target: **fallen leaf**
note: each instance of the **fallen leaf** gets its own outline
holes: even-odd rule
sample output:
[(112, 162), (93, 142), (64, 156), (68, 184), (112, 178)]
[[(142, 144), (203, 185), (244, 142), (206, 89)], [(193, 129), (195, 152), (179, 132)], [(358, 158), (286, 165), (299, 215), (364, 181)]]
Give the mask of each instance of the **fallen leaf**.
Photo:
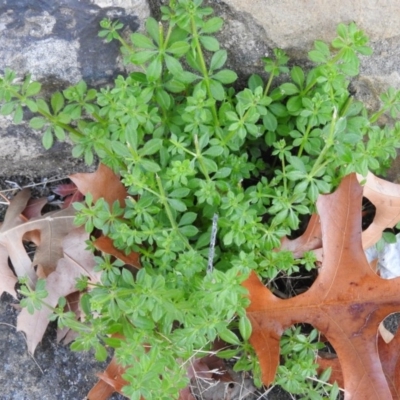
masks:
[(329, 195), (323, 195), (318, 198), (317, 207), (321, 222), (323, 250), (324, 257), (317, 279), (308, 291), (295, 297), (283, 300), (276, 297), (263, 284), (253, 272), (243, 285), (248, 289), (251, 303), (247, 310), (247, 314), (252, 324), (253, 331), (250, 340), (259, 358), (263, 381), (267, 386), (273, 382), (279, 362), (279, 341), (284, 330), (296, 323), (309, 323), (322, 332), (333, 346), (339, 358), (344, 377), (345, 399), (360, 400), (386, 400), (392, 397), (380, 360), (376, 343), (379, 323), (388, 315), (400, 309), (400, 278), (385, 280), (376, 275), (371, 269), (366, 259), (361, 242), (361, 207), (363, 191), (357, 180), (356, 176), (352, 174), (345, 178), (337, 190)]
[(85, 195), (89, 193), (93, 196), (93, 200), (95, 201), (100, 198), (104, 198), (108, 204), (112, 205), (118, 199), (121, 207), (125, 207), (125, 199), (127, 195), (126, 189), (120, 181), (119, 177), (108, 167), (102, 164), (100, 164), (97, 170), (92, 173), (79, 173), (68, 176), (76, 185), (80, 192)]
[(125, 372), (124, 368), (117, 364), (115, 357), (113, 357), (106, 369), (103, 373), (99, 373), (98, 375), (100, 379), (94, 387), (90, 391), (87, 396), (88, 400), (106, 400), (116, 391), (122, 395), (122, 387), (129, 383), (123, 379), (121, 375)]
[(66, 184), (62, 184), (53, 189), (53, 192), (57, 194), (64, 199), (63, 200), (62, 208), (66, 208), (72, 204), (74, 202), (79, 202), (83, 201), (84, 197), (82, 193), (80, 192), (75, 184), (76, 183), (70, 183)]
[(29, 220), (33, 218), (40, 217), (44, 206), (48, 203), (47, 198), (39, 198), (37, 199), (31, 199), (29, 200), (27, 205), (23, 211), (20, 213), (28, 220)]
[(37, 277), (32, 267), (32, 263), (22, 243), (23, 237), (26, 232), (25, 225), (26, 219), (21, 217), (21, 214), (26, 207), (30, 197), (30, 189), (24, 189), (15, 196), (11, 201), (5, 215), (4, 220), (0, 228), (0, 239), (1, 257), (0, 257), (2, 276), (8, 276), (7, 292), (11, 283), (10, 278), (8, 259), (10, 258), (17, 276), (27, 276), (32, 287), (34, 287)]
[(8, 265), (8, 252), (6, 248), (0, 245), (0, 297), (3, 292), (6, 292), (13, 296), (17, 300), (17, 294), (15, 288), (15, 286), (18, 281), (16, 277), (11, 270)]
[(319, 216), (317, 214), (313, 214), (310, 219), (305, 232), (299, 237), (293, 240), (290, 240), (286, 237), (282, 238), (281, 242), (281, 246), (279, 250), (285, 250), (292, 251), (295, 258), (301, 258), (305, 252), (318, 249), (322, 246), (322, 235)]
[[(49, 295), (43, 300), (51, 307), (55, 307), (60, 297), (64, 297), (76, 291), (76, 279), (83, 275), (88, 276), (94, 284), (99, 282), (99, 276), (94, 270), (95, 263), (93, 255), (86, 247), (85, 241), (89, 239), (89, 235), (85, 232), (83, 227), (73, 229), (64, 239), (62, 245), (64, 257), (59, 260), (55, 271), (49, 274), (46, 279), (46, 289)], [(50, 308), (43, 306), (40, 310), (36, 310), (33, 314), (29, 314), (26, 308), (22, 309), (21, 313), (17, 316), (17, 330), (25, 332), (27, 338), (28, 350), (33, 355), (37, 345), (41, 340), (45, 332), (49, 322), (48, 318), (52, 312)]]
[(360, 176), (357, 178), (361, 181), (365, 180), (364, 191), (363, 190), (364, 195), (376, 208), (375, 216), (372, 222), (369, 226), (363, 233), (363, 246), (365, 249), (375, 244), (381, 238), (383, 229), (394, 227), (400, 219), (400, 185), (389, 182), (377, 177), (369, 172), (366, 178)]
[(93, 245), (99, 250), (105, 253), (109, 254), (138, 269), (140, 268), (140, 257), (139, 253), (133, 252), (126, 254), (122, 251), (118, 249), (113, 245), (113, 240), (108, 237), (102, 235), (93, 242)]

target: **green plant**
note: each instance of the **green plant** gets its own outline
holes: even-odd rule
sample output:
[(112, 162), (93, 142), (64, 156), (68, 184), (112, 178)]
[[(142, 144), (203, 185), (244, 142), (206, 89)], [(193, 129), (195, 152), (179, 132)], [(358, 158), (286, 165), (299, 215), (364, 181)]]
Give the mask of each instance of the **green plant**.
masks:
[[(85, 81), (52, 95), (49, 103), (37, 96), (41, 87), (28, 76), (21, 84), (9, 69), (0, 80), (1, 114), (14, 114), (14, 123), (22, 120), (24, 105), (37, 115), (30, 120), (31, 128), (44, 130), (43, 143), (47, 149), (53, 145), (53, 136), (63, 141), (66, 131), (74, 144), (73, 154), (91, 164), (96, 157), (121, 175), (129, 194), (125, 208), (116, 203), (111, 208), (102, 198), (94, 204), (88, 195), (84, 203), (75, 203), (77, 223), (91, 232), (96, 228), (112, 239), (118, 249), (140, 253), (142, 268), (135, 276), (109, 257), (96, 257), (98, 271), (102, 271), (102, 285), (93, 285), (85, 278), (78, 282), (79, 289), (88, 291), (81, 300), (86, 322), (77, 322), (73, 314), (64, 312), (65, 301), (61, 300), (53, 316), (60, 324), (78, 330), (79, 336), (71, 347), (76, 350), (95, 348), (98, 359), (106, 357), (105, 345), (115, 347), (118, 362), (128, 368), (124, 377), (130, 382), (123, 391), (132, 399), (172, 399), (187, 383), (185, 365), (192, 357), (207, 354), (217, 336), (233, 346), (218, 353), (222, 358), (238, 357), (235, 370), (254, 370), (255, 381), (261, 385), (257, 360), (249, 343), (251, 326), (246, 316), (246, 290), (240, 285), (253, 269), (271, 286), (276, 278), (315, 268), (315, 258), (311, 252), (296, 260), (289, 251), (279, 251), (281, 238), (297, 230), (301, 222), (315, 210), (315, 201), (320, 193), (328, 193), (337, 186), (343, 176), (355, 171), (365, 176), (368, 170), (383, 174), (400, 145), (400, 124), (381, 128), (377, 123), (381, 114), (388, 113), (395, 119), (400, 109), (400, 94), (391, 89), (382, 95), (382, 107), (371, 115), (362, 103), (351, 98), (348, 87), (350, 78), (358, 74), (358, 54), (369, 55), (368, 39), (354, 24), (337, 26), (338, 37), (329, 45), (317, 40), (308, 56), (317, 66), (307, 72), (298, 66), (288, 67), (288, 58), (282, 50), (275, 50), (273, 57), (263, 58), (266, 76), (251, 75), (246, 88), (235, 88), (236, 73), (224, 67), (228, 55), (213, 35), (224, 25), (220, 17), (211, 17), (212, 8), (201, 8), (201, 0), (171, 0), (170, 5), (162, 7), (162, 24), (149, 17), (146, 23), (147, 35), (133, 33), (127, 43), (119, 33), (123, 26), (120, 22), (102, 21), (100, 35), (108, 41), (118, 40), (126, 63), (136, 66), (135, 72), (117, 78), (113, 87), (88, 90)], [(315, 335), (307, 339), (296, 329), (282, 345), (283, 352), (301, 355), (302, 364), (309, 366), (301, 371), (288, 357), (276, 380), (294, 391), (302, 394), (311, 388), (309, 377), (316, 378), (315, 351), (307, 351)], [(314, 388), (316, 399), (330, 389), (324, 377)], [(211, 228), (218, 217), (218, 231), (214, 242)], [(36, 296), (26, 303), (34, 308), (42, 297)], [(280, 85), (273, 80), (280, 75), (287, 80)]]

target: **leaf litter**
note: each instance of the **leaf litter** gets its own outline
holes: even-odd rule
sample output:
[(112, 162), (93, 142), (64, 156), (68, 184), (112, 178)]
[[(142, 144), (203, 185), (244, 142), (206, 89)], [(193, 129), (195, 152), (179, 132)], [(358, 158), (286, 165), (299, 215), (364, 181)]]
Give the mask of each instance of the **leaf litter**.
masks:
[[(345, 178), (336, 192), (320, 197), (317, 204), (319, 215), (313, 215), (305, 233), (295, 240), (283, 239), (281, 248), (292, 251), (296, 257), (301, 257), (304, 252), (314, 250), (322, 263), (317, 279), (308, 291), (293, 298), (283, 300), (274, 296), (254, 274), (243, 284), (248, 288), (251, 304), (247, 312), (253, 326), (251, 341), (259, 357), (264, 385), (272, 383), (279, 360), (279, 339), (285, 328), (299, 322), (309, 323), (319, 329), (334, 347), (338, 358), (319, 358), (322, 367), (333, 367), (332, 377), (344, 386), (346, 399), (377, 399), (400, 398), (399, 359), (400, 334), (387, 343), (378, 334), (378, 326), (387, 315), (400, 310), (400, 278), (386, 280), (381, 266), (381, 277), (374, 272), (365, 256), (363, 246), (372, 246), (380, 239), (383, 229), (394, 226), (400, 219), (400, 187), (369, 174), (362, 189), (355, 174)], [(95, 283), (100, 278), (94, 271), (93, 254), (86, 249), (85, 241), (89, 238), (84, 229), (73, 226), (74, 212), (69, 202), (63, 210), (43, 214), (44, 200), (30, 201), (29, 190), (24, 189), (11, 201), (0, 229), (0, 293), (7, 292), (17, 299), (17, 277), (27, 275), (33, 288), (38, 278), (44, 278), (49, 294), (45, 301), (55, 307), (59, 298), (65, 296), (78, 315), (77, 305), (80, 296), (75, 287), (75, 279), (83, 274)], [(118, 176), (101, 164), (96, 172), (71, 175), (72, 184), (61, 185), (58, 190), (60, 196), (79, 200), (90, 191), (95, 199), (102, 197), (111, 205), (117, 199), (123, 205), (127, 194)], [(188, 377), (197, 380), (194, 391), (186, 389), (181, 393), (181, 400), (192, 400), (194, 393), (210, 399), (219, 399), (231, 386), (221, 379), (212, 378), (215, 385), (222, 381), (224, 385), (212, 391), (202, 385), (211, 375), (212, 370), (203, 359), (197, 359), (188, 370)], [(50, 311), (44, 307), (31, 315), (24, 309), (19, 313), (17, 329), (26, 333), (29, 352), (33, 354), (47, 327)], [(107, 399), (114, 391), (120, 392), (124, 382), (122, 376), (123, 371), (113, 359), (109, 366), (99, 377), (100, 394), (90, 395), (93, 400)], [(97, 249), (121, 259), (134, 268), (141, 267), (136, 253), (127, 255), (115, 248), (109, 238), (102, 236), (95, 241)], [(361, 233), (361, 201), (363, 194), (375, 205), (377, 212), (369, 228)], [(37, 247), (32, 261), (24, 246), (24, 241), (32, 241)], [(57, 336), (67, 342), (74, 339), (70, 332), (60, 330)], [(237, 382), (244, 377), (232, 377), (232, 372), (227, 382)], [(224, 363), (225, 373), (229, 375), (229, 368)], [(245, 386), (251, 394), (255, 388)], [(229, 398), (246, 398), (236, 397), (232, 391)], [(8, 265), (9, 258), (15, 272)]]

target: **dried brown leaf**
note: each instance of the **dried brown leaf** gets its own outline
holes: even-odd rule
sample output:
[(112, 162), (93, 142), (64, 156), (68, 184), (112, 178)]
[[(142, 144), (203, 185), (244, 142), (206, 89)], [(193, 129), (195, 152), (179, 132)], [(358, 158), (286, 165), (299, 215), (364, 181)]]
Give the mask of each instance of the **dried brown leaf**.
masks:
[(120, 181), (119, 177), (108, 167), (102, 164), (100, 164), (97, 170), (93, 173), (79, 173), (68, 176), (76, 185), (81, 193), (85, 195), (89, 193), (93, 196), (93, 200), (95, 201), (100, 198), (104, 198), (108, 204), (112, 205), (117, 199), (123, 208), (125, 205), (125, 199), (127, 195), (126, 189)]
[[(376, 208), (375, 216), (371, 224), (363, 233), (362, 242), (365, 249), (375, 244), (381, 238), (383, 229), (394, 227), (400, 220), (400, 185), (389, 182), (377, 177), (371, 173), (369, 173), (365, 180), (364, 191), (364, 195)], [(365, 179), (360, 176), (357, 178), (361, 181)]]
[(131, 252), (127, 255), (122, 251), (118, 249), (113, 245), (113, 240), (108, 237), (102, 235), (93, 242), (93, 245), (99, 250), (105, 253), (109, 254), (138, 269), (140, 268), (140, 255), (135, 252)]
[(8, 252), (6, 248), (0, 245), (0, 297), (3, 292), (6, 292), (13, 296), (17, 300), (17, 294), (15, 290), (15, 285), (18, 281), (16, 277), (8, 265)]
[(322, 246), (322, 235), (319, 216), (317, 214), (313, 214), (307, 226), (306, 230), (303, 235), (293, 240), (290, 240), (286, 237), (282, 238), (280, 250), (285, 250), (292, 251), (295, 258), (301, 258), (305, 252), (318, 249)]
[(383, 371), (376, 344), (379, 323), (388, 315), (400, 309), (400, 278), (385, 280), (377, 276), (371, 269), (365, 257), (361, 241), (361, 206), (363, 191), (357, 180), (356, 176), (352, 174), (345, 178), (333, 194), (320, 196), (317, 202), (317, 206), (321, 221), (324, 258), (317, 279), (308, 291), (293, 298), (282, 300), (272, 294), (253, 272), (244, 284), (249, 291), (251, 303), (247, 310), (253, 329), (251, 340), (260, 361), (263, 382), (268, 385), (273, 381), (279, 362), (279, 341), (284, 330), (296, 323), (309, 323), (321, 331), (333, 346), (338, 355), (344, 376), (345, 398), (355, 400), (386, 400), (391, 398), (391, 392)]
[[(95, 284), (99, 279), (98, 274), (94, 272), (95, 261), (92, 253), (86, 249), (85, 240), (89, 239), (89, 236), (82, 227), (73, 230), (66, 236), (62, 244), (64, 253), (64, 257), (58, 261), (55, 271), (49, 274), (46, 279), (46, 289), (49, 295), (45, 298), (45, 302), (52, 307), (56, 306), (60, 297), (64, 297), (76, 291), (76, 279), (83, 275), (88, 276)], [(37, 345), (41, 340), (49, 322), (48, 317), (52, 312), (50, 308), (44, 306), (41, 310), (34, 311), (34, 314), (29, 314), (26, 308), (22, 310), (17, 319), (17, 330), (24, 331), (27, 337), (28, 350), (33, 354)]]
[(87, 396), (88, 400), (106, 400), (116, 391), (123, 395), (122, 388), (129, 383), (123, 379), (122, 374), (126, 371), (123, 367), (117, 364), (115, 357), (114, 356), (104, 372), (99, 374), (98, 375), (100, 379), (94, 387), (90, 391)]

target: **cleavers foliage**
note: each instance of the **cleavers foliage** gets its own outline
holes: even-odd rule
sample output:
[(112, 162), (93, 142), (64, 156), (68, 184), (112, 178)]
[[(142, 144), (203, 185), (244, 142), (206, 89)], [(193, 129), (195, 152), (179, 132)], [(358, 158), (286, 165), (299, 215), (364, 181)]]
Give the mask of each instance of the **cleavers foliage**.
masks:
[[(117, 21), (102, 20), (100, 34), (106, 41), (119, 40), (125, 63), (134, 66), (134, 72), (116, 78), (114, 86), (98, 90), (88, 88), (84, 81), (51, 96), (50, 102), (38, 97), (41, 86), (28, 75), (22, 83), (10, 69), (0, 79), (1, 115), (14, 115), (14, 123), (22, 122), (24, 106), (37, 115), (30, 120), (30, 127), (44, 131), (43, 143), (46, 148), (52, 147), (54, 136), (62, 141), (67, 133), (74, 144), (73, 154), (91, 164), (97, 158), (120, 175), (129, 193), (125, 208), (116, 203), (111, 207), (101, 199), (94, 204), (89, 195), (83, 203), (76, 203), (76, 222), (90, 232), (95, 228), (111, 238), (120, 250), (140, 252), (142, 268), (135, 276), (108, 256), (96, 257), (97, 269), (102, 272), (102, 284), (94, 286), (84, 278), (76, 286), (81, 290), (91, 289), (81, 298), (86, 322), (75, 321), (73, 314), (64, 312), (65, 299), (61, 301), (53, 316), (61, 326), (68, 326), (81, 333), (71, 347), (76, 350), (95, 348), (98, 359), (106, 358), (105, 344), (115, 348), (118, 362), (128, 368), (124, 377), (130, 383), (123, 391), (132, 399), (173, 399), (187, 383), (186, 368), (191, 358), (206, 354), (218, 336), (232, 346), (219, 353), (221, 357), (237, 359), (235, 370), (253, 370), (256, 383), (260, 384), (257, 360), (248, 341), (252, 329), (246, 315), (247, 297), (241, 283), (253, 269), (271, 285), (277, 277), (315, 268), (315, 259), (311, 252), (296, 260), (290, 252), (277, 251), (282, 237), (299, 228), (300, 222), (314, 211), (314, 204), (319, 194), (330, 192), (346, 174), (355, 171), (366, 176), (367, 170), (383, 174), (400, 145), (400, 124), (383, 128), (376, 123), (385, 112), (395, 119), (400, 109), (400, 94), (392, 89), (383, 94), (381, 109), (371, 114), (361, 102), (353, 99), (349, 91), (349, 80), (359, 73), (359, 55), (371, 55), (368, 39), (354, 24), (338, 26), (337, 36), (330, 45), (316, 40), (308, 58), (317, 65), (307, 72), (298, 66), (289, 67), (287, 55), (281, 49), (264, 58), (265, 76), (251, 75), (245, 88), (235, 88), (236, 73), (224, 67), (228, 55), (213, 34), (222, 29), (223, 19), (211, 16), (212, 8), (201, 6), (202, 0), (171, 0), (169, 6), (162, 6), (162, 23), (150, 17), (145, 24), (146, 34), (133, 33), (127, 42), (120, 33), (124, 26)], [(331, 398), (336, 398), (337, 388), (322, 384), (327, 378), (320, 379), (312, 392), (310, 383), (317, 375), (314, 359), (319, 346), (314, 332), (309, 340), (297, 330), (290, 330), (282, 343), (283, 355), (287, 358), (277, 377), (277, 382), (293, 392), (315, 399), (322, 398), (331, 390)], [(298, 362), (292, 361), (297, 353), (304, 368), (298, 372)], [(34, 308), (43, 295), (26, 304)], [(218, 227), (215, 242), (212, 233), (214, 220)]]

